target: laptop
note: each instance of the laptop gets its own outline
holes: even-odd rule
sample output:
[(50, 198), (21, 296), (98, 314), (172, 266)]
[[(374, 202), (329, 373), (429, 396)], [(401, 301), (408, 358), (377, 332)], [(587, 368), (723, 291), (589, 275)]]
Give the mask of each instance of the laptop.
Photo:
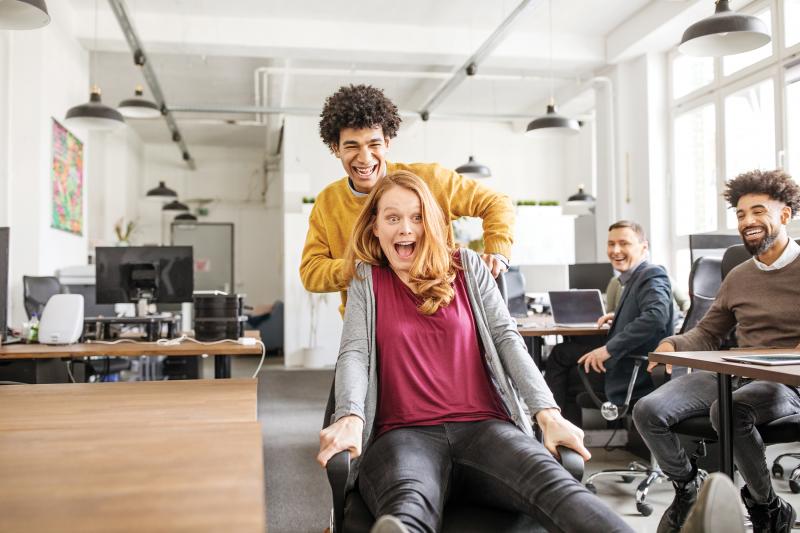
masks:
[(578, 289), (566, 291), (549, 291), (549, 298), (555, 325), (561, 327), (590, 328), (597, 327), (597, 320), (606, 313), (600, 291), (596, 289)]
[(750, 355), (724, 356), (721, 358), (726, 361), (770, 366), (791, 365), (800, 365), (800, 354), (792, 353), (786, 353), (782, 354), (764, 354)]

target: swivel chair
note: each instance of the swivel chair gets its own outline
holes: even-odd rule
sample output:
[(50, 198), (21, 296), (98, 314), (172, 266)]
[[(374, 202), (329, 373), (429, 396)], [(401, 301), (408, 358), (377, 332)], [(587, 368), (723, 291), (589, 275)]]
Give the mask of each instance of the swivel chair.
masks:
[[(765, 445), (796, 442), (800, 433), (800, 413), (774, 420), (757, 428)], [(700, 416), (687, 419), (670, 427), (674, 433), (686, 435), (698, 439), (699, 450), (704, 450), (706, 442), (716, 442), (718, 437), (712, 426), (708, 416)], [(751, 257), (744, 246), (740, 244), (727, 248), (721, 262), (721, 279), (724, 279), (731, 270)], [(780, 463), (783, 458), (790, 457), (800, 460), (800, 453), (786, 453), (778, 456), (773, 463), (771, 470), (774, 477), (779, 478), (783, 477), (784, 470)], [(790, 490), (795, 493), (800, 493), (800, 465), (792, 470), (789, 479)]]
[[(494, 507), (456, 500), (448, 502), (444, 510), (442, 532), (477, 533), (485, 532), (502, 533), (542, 532), (546, 531), (535, 519), (526, 515)], [(348, 478), (350, 474), (350, 453), (346, 450), (333, 456), (328, 462), (326, 470), (332, 494), (333, 504), (330, 517), (330, 533), (365, 533), (369, 532), (375, 520), (359, 493), (357, 483), (350, 491), (346, 490)], [(583, 476), (584, 463), (582, 458), (577, 452), (563, 447), (559, 447), (560, 460), (565, 469), (577, 479), (581, 480)], [(335, 381), (331, 386), (323, 423), (323, 428), (331, 424), (335, 406)], [(501, 274), (497, 279), (498, 287), (505, 301), (509, 302), (505, 276)]]
[(65, 292), (63, 286), (55, 276), (23, 276), (23, 284), (24, 306), (29, 320), (35, 314), (40, 317), (48, 301), (53, 295)]

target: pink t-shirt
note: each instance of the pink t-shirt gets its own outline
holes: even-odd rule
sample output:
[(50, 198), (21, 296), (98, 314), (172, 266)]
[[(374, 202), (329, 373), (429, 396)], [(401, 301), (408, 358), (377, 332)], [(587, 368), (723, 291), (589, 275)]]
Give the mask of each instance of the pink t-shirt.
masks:
[(454, 284), (455, 296), (448, 306), (429, 316), (424, 315), (416, 308), (420, 301), (389, 267), (373, 267), (372, 274), (376, 305), (376, 336), (378, 355), (379, 392), (376, 436), (399, 427), (436, 425), (446, 422), (476, 421), (490, 419), (509, 420), (496, 391), (490, 382), (470, 305), (463, 271), (458, 270)]

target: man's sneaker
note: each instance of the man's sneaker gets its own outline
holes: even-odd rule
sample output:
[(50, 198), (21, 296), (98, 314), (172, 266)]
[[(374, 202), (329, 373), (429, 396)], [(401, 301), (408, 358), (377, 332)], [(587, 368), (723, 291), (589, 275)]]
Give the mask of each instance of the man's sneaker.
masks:
[(753, 527), (753, 533), (789, 533), (793, 527), (796, 517), (795, 511), (790, 504), (773, 493), (770, 503), (762, 504), (757, 503), (752, 497), (747, 486), (742, 488), (741, 494), (748, 511)]
[(408, 533), (408, 530), (400, 520), (391, 515), (383, 515), (375, 522), (370, 531), (370, 533)]
[(744, 520), (737, 489), (730, 479), (726, 475), (719, 473), (712, 473), (705, 479), (699, 492), (696, 503), (692, 508), (683, 526), (681, 533), (711, 533), (715, 532), (736, 533), (745, 533)]
[(675, 497), (671, 505), (667, 508), (658, 525), (657, 533), (678, 533), (685, 522), (691, 508), (696, 502), (698, 495), (698, 491), (702, 482), (698, 474), (697, 467), (693, 464), (691, 476), (689, 480), (685, 481), (672, 481), (675, 491)]

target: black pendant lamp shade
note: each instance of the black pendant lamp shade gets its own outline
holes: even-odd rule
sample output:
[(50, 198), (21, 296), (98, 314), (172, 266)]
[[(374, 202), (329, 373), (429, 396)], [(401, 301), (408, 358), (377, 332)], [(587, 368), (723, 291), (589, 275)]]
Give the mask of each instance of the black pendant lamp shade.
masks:
[[(68, 126), (88, 129), (103, 130), (114, 129), (125, 124), (124, 117), (115, 109), (104, 105), (101, 100), (101, 93), (99, 87), (93, 85), (88, 103), (75, 106), (68, 110), (65, 120)], [(0, 0), (0, 6), (4, 2), (8, 0)]]
[(595, 202), (595, 198), (589, 194), (584, 191), (583, 185), (580, 185), (577, 193), (574, 194), (569, 197), (567, 203), (570, 204), (592, 204)]
[(135, 97), (121, 101), (118, 106), (118, 110), (124, 117), (129, 118), (146, 119), (159, 117), (161, 114), (159, 107), (153, 102), (143, 98), (143, 87), (137, 86), (135, 90)]
[(679, 49), (682, 53), (693, 56), (722, 56), (736, 54), (756, 49), (770, 42), (771, 38), (769, 31), (765, 23), (757, 17), (738, 13), (730, 10), (729, 0), (717, 0), (715, 14), (693, 24), (684, 32)]
[(470, 155), (467, 163), (456, 168), (455, 171), (465, 177), (475, 179), (491, 178), (491, 172), (488, 167), (476, 161), (473, 156)]
[(187, 212), (178, 215), (173, 219), (176, 221), (192, 221), (196, 222), (198, 220), (197, 216)]
[(158, 186), (154, 188), (147, 191), (146, 195), (148, 199), (157, 200), (159, 201), (164, 200), (177, 200), (177, 194), (174, 190), (170, 189), (166, 186), (164, 181), (160, 181)]
[(547, 107), (547, 111), (545, 115), (537, 118), (529, 123), (526, 130), (526, 134), (533, 135), (544, 134), (558, 136), (565, 136), (574, 135), (580, 133), (580, 125), (578, 120), (569, 118), (558, 114), (555, 104), (551, 102)]
[(48, 24), (51, 20), (44, 0), (0, 0), (0, 29), (19, 30), (38, 29)]
[(191, 209), (186, 204), (182, 203), (176, 199), (168, 203), (163, 206), (162, 210), (167, 211), (188, 211)]

